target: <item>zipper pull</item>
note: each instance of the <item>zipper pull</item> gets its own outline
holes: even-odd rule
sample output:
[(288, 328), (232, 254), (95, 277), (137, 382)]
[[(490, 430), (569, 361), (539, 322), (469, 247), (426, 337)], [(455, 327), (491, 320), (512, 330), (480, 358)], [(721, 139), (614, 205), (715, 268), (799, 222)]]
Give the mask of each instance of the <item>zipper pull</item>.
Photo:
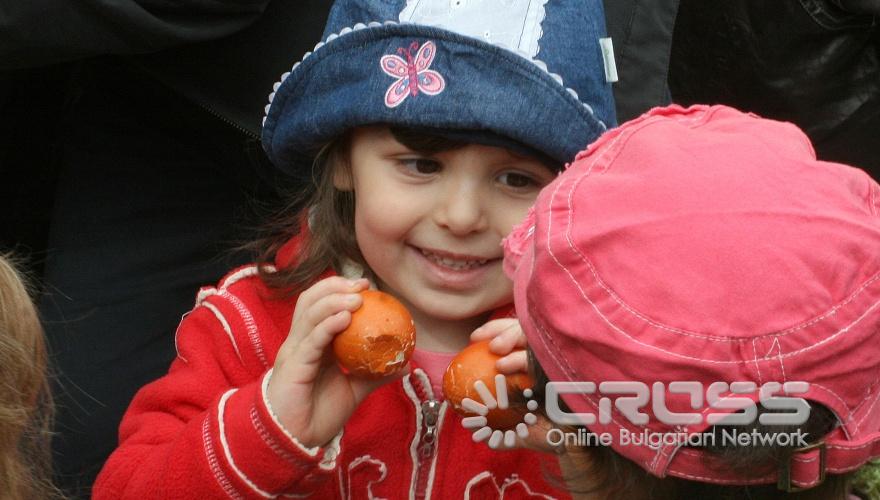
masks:
[(420, 454), (425, 458), (432, 456), (434, 451), (434, 446), (436, 442), (436, 430), (441, 403), (435, 400), (429, 400), (421, 403), (421, 409), (424, 425), (425, 423), (425, 432), (422, 438), (420, 448)]

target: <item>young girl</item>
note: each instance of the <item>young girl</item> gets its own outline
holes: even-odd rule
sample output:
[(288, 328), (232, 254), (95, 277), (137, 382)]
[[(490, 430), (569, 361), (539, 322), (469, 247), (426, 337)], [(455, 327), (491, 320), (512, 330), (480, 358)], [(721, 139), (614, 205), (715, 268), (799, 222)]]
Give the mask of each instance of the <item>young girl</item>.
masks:
[[(565, 162), (614, 122), (609, 84), (605, 82), (599, 39), (605, 30), (600, 1), (404, 2), (338, 1), (331, 11), (324, 40), (276, 84), (264, 124), (263, 143), (273, 163), (292, 175), (315, 178), (315, 188), (303, 212), (291, 210), (275, 236), (264, 242), (265, 258), (260, 265), (235, 270), (216, 287), (204, 289), (177, 332), (178, 356), (167, 375), (140, 391), (120, 426), (120, 445), (103, 469), (94, 489), (94, 498), (273, 498), (278, 496), (324, 498), (553, 498), (564, 495), (544, 480), (544, 463), (553, 468), (556, 459), (525, 450), (499, 454), (473, 439), (444, 401), (438, 385), (451, 356), (468, 343), (469, 334), (492, 317), (509, 315), (512, 287), (503, 273), (501, 241)], [(327, 348), (362, 302), (358, 293), (372, 285), (403, 301), (412, 314), (418, 334), (410, 373), (392, 380), (368, 381), (342, 373)], [(314, 169), (304, 167), (315, 154)]]
[(22, 277), (8, 258), (0, 254), (0, 382), (0, 452), (0, 490), (4, 499), (17, 500), (58, 498), (58, 492), (50, 482), (50, 454), (49, 445), (52, 408), (46, 372), (46, 353), (42, 329), (36, 311)]
[[(516, 310), (523, 329), (510, 319), (503, 334), (497, 326), (476, 331), (475, 340), (497, 336), (491, 347), (501, 355), (529, 343), (539, 388), (547, 387), (545, 408), (551, 421), (564, 425), (551, 402), (559, 400), (546, 382), (594, 382), (597, 387), (561, 394), (560, 406), (584, 424), (535, 434), (532, 443), (561, 452), (563, 475), (577, 499), (786, 498), (845, 500), (852, 497), (851, 473), (880, 453), (880, 195), (880, 187), (860, 169), (818, 161), (806, 136), (793, 125), (763, 119), (722, 106), (656, 109), (600, 138), (540, 194), (533, 213), (506, 241), (505, 266), (514, 280)], [(528, 365), (524, 351), (517, 351), (498, 362), (503, 371), (522, 370)], [(636, 416), (614, 394), (639, 397)], [(587, 440), (588, 434), (563, 435), (579, 429), (607, 439), (605, 448)], [(635, 382), (643, 389), (620, 389), (603, 382)], [(795, 412), (803, 418), (780, 423), (771, 420)], [(784, 408), (766, 396), (791, 396)]]

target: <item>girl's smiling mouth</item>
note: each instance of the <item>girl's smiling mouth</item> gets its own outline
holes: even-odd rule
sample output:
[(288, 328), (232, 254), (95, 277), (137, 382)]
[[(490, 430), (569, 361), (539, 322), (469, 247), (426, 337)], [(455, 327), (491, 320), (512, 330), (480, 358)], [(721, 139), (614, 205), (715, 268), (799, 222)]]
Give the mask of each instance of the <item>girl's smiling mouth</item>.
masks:
[(441, 285), (457, 288), (469, 288), (479, 285), (484, 278), (486, 273), (493, 265), (501, 261), (501, 257), (487, 257), (479, 255), (460, 254), (434, 249), (408, 245), (413, 252), (431, 280)]
[(425, 248), (415, 247), (425, 257), (429, 260), (438, 265), (444, 267), (457, 271), (466, 270), (482, 266), (494, 259), (488, 258), (482, 258), (478, 256), (465, 255)]

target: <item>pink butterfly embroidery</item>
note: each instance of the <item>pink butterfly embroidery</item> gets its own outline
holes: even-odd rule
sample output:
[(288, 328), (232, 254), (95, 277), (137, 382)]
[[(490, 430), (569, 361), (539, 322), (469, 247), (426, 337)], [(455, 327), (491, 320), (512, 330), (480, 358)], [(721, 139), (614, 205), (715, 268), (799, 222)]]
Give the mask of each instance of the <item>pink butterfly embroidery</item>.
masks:
[[(408, 49), (402, 48), (397, 49), (398, 54), (404, 55), (406, 60), (396, 55), (386, 55), (381, 58), (380, 65), (383, 71), (390, 76), (398, 78), (386, 91), (384, 100), (386, 107), (393, 108), (401, 104), (409, 95), (416, 96), (420, 91), (428, 95), (437, 95), (445, 89), (445, 82), (442, 76), (436, 71), (429, 69), (435, 55), (436, 49), (434, 42), (428, 41), (419, 46), (417, 41), (413, 41)], [(413, 58), (413, 51), (417, 52)]]

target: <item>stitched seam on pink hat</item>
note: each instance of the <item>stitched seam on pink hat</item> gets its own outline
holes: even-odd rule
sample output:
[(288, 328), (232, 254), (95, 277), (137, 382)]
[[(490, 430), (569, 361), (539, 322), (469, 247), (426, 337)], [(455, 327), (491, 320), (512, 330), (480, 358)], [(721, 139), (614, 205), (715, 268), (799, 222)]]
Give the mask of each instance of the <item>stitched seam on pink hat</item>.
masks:
[[(572, 181), (567, 181), (565, 188), (561, 182), (549, 198), (552, 206), (567, 189), (568, 224), (564, 233), (569, 249), (574, 252), (587, 267), (599, 286), (628, 313), (656, 328), (703, 340), (741, 343), (749, 339), (700, 335), (666, 326), (648, 318), (627, 304), (599, 277), (596, 267), (574, 244), (571, 230), (573, 223), (573, 196), (581, 182), (594, 173), (603, 173), (608, 171), (626, 144), (637, 131), (662, 120), (658, 117), (646, 120), (638, 126), (615, 137), (605, 149), (593, 158), (587, 169)], [(779, 337), (807, 328), (833, 316), (860, 296), (873, 299), (872, 294), (864, 294), (868, 287), (880, 278), (880, 272), (867, 280), (847, 297), (820, 316), (805, 321), (780, 332), (771, 332), (752, 339), (755, 366), (761, 378), (759, 361), (778, 361), (782, 372), (783, 380), (787, 378), (784, 358), (795, 356), (833, 340), (849, 331), (867, 317), (880, 303), (875, 302), (857, 318), (817, 344), (784, 354), (781, 348)], [(573, 272), (566, 267), (555, 253), (551, 247), (552, 224), (561, 222), (550, 213), (547, 218), (546, 250), (556, 264), (568, 277), (586, 304), (590, 305), (608, 327), (620, 333), (636, 344), (677, 357), (712, 364), (740, 364), (749, 360), (719, 361), (689, 356), (668, 351), (640, 341), (612, 322), (587, 295), (585, 287), (575, 279)], [(567, 358), (567, 353), (560, 348), (544, 328), (535, 321), (532, 314), (528, 319), (534, 328), (540, 332), (539, 338), (547, 353), (566, 374), (571, 381), (575, 379), (575, 371)], [(673, 472), (678, 471), (668, 466), (675, 454), (703, 456), (703, 454), (675, 447), (665, 447), (658, 450), (650, 461), (650, 470), (655, 471), (662, 458), (669, 458), (664, 469)], [(719, 480), (677, 472), (679, 475), (699, 479), (740, 484), (762, 483), (774, 476), (752, 480)], [(757, 340), (773, 336), (773, 343), (760, 358)], [(850, 421), (856, 417), (839, 395), (823, 387), (824, 391), (830, 394), (840, 402), (848, 413), (845, 421)], [(875, 394), (868, 411), (860, 417), (856, 426), (856, 432), (880, 399)], [(876, 214), (876, 190), (872, 184), (869, 189), (872, 214)], [(582, 397), (580, 401), (585, 401), (593, 408), (599, 407), (590, 397)], [(629, 428), (612, 416), (610, 421), (622, 428)], [(872, 396), (870, 392), (857, 406), (862, 407)], [(796, 459), (800, 462), (807, 463), (815, 462), (815, 458)], [(640, 455), (646, 456), (644, 448)], [(689, 122), (701, 121), (695, 118)], [(536, 264), (532, 258), (532, 268)], [(592, 294), (592, 286), (588, 287)]]
[[(610, 321), (586, 295), (582, 287), (574, 277), (569, 269), (559, 260), (551, 247), (550, 240), (552, 225), (552, 214), (548, 214), (545, 247), (548, 254), (560, 269), (562, 269), (583, 299), (591, 306), (608, 326), (640, 345), (680, 358), (714, 364), (740, 364), (743, 360), (723, 361), (699, 358), (665, 350), (638, 340)], [(587, 177), (580, 176), (573, 182), (566, 198), (568, 203), (568, 226), (566, 230), (566, 240), (570, 249), (576, 253), (588, 267), (594, 278), (606, 292), (617, 300), (620, 305), (632, 313), (638, 318), (653, 326), (666, 330), (708, 340), (723, 340), (713, 337), (704, 337), (681, 332), (676, 332), (662, 325), (657, 325), (641, 316), (635, 311), (617, 298), (613, 291), (602, 282), (591, 262), (575, 248), (571, 236), (570, 230), (572, 226), (572, 196), (577, 186)], [(834, 334), (817, 343), (799, 350), (779, 355), (780, 359), (791, 357), (819, 346), (832, 340), (838, 336), (849, 331), (851, 327), (858, 323), (879, 305), (879, 300), (854, 321)], [(869, 283), (880, 279), (880, 272), (859, 288), (859, 292), (865, 289)], [(550, 199), (551, 205), (564, 183), (560, 183), (555, 189)], [(741, 342), (747, 339), (723, 339), (727, 341), (737, 341)], [(647, 121), (645, 125), (655, 123), (652, 121)], [(622, 134), (618, 139), (626, 137)], [(851, 301), (855, 292), (847, 302)]]
[[(655, 321), (631, 307), (616, 294), (599, 276), (590, 260), (577, 249), (573, 243), (570, 231), (566, 231), (566, 239), (569, 247), (588, 267), (599, 285), (623, 308), (639, 319), (654, 327), (677, 334), (717, 342), (743, 342), (748, 339), (711, 336), (688, 331), (668, 326)], [(832, 316), (855, 299), (871, 285), (880, 278), (880, 273), (873, 276), (861, 285), (843, 301), (837, 304), (823, 314), (819, 316), (800, 324), (778, 332), (771, 332), (750, 338), (755, 340), (772, 336), (781, 337), (812, 326)], [(569, 215), (572, 208), (569, 204)], [(760, 359), (768, 359), (766, 355)], [(580, 178), (576, 184), (580, 184)]]
[(835, 445), (826, 445), (827, 448), (855, 451), (861, 449), (874, 446), (877, 443), (873, 442), (868, 442), (857, 446)]
[(845, 327), (839, 330), (832, 335), (823, 339), (817, 343), (801, 349), (787, 353), (782, 357), (788, 357), (795, 356), (803, 352), (813, 349), (833, 340), (837, 337), (848, 332), (852, 327), (859, 323), (869, 314), (880, 305), (880, 299), (871, 305), (866, 311), (855, 320)]
[[(586, 264), (597, 283), (623, 308), (637, 318), (654, 327), (677, 334), (718, 342), (742, 342), (748, 339), (712, 336), (688, 331), (664, 325), (649, 318), (630, 306), (617, 295), (599, 276), (592, 262), (574, 245), (571, 235), (571, 228), (573, 224), (572, 215), (572, 205), (573, 195), (578, 186), (586, 177), (585, 175), (576, 180), (568, 194), (568, 228), (566, 232), (566, 241), (570, 249)], [(837, 311), (849, 304), (874, 282), (880, 279), (880, 273), (877, 273), (861, 285), (843, 301), (835, 305), (825, 313), (819, 316), (800, 324), (778, 332), (771, 332), (751, 338), (755, 339), (773, 336), (779, 337), (787, 335), (814, 325), (831, 316), (835, 315)], [(562, 266), (559, 260), (553, 259)], [(766, 355), (761, 359), (768, 359)]]
[[(776, 476), (773, 472), (760, 477), (746, 478), (739, 478), (732, 474), (722, 471), (717, 471), (707, 470), (712, 476), (702, 476), (690, 474), (670, 465), (667, 469), (666, 472), (679, 477), (687, 477), (699, 480), (707, 481), (720, 484), (762, 484), (774, 481)], [(698, 459), (705, 459), (707, 454), (696, 454)], [(729, 477), (734, 476), (734, 479), (727, 479), (723, 476)]]
[[(770, 348), (764, 356), (764, 360), (776, 359), (779, 361), (781, 373), (782, 373), (782, 380), (783, 382), (787, 381), (787, 378), (784, 365), (784, 361), (782, 355), (782, 351), (781, 347), (779, 343), (779, 337), (775, 336), (772, 344)], [(771, 357), (771, 353), (776, 349), (777, 355)]]
[(673, 473), (676, 477), (680, 477), (705, 482), (710, 482), (718, 484), (731, 484), (740, 485), (761, 484), (765, 484), (774, 480), (776, 475), (770, 475), (759, 478), (745, 480), (747, 479), (721, 479), (713, 477), (700, 476), (688, 474), (676, 469), (670, 467), (667, 470), (668, 473)]
[[(654, 458), (651, 462), (650, 469), (657, 475), (662, 475), (666, 468), (668, 468), (669, 461), (672, 459), (670, 458), (676, 454), (674, 452), (668, 455), (665, 453), (666, 447), (660, 447), (655, 454)], [(667, 467), (664, 467), (664, 471), (658, 471), (658, 464), (660, 461), (661, 456), (665, 458), (669, 458), (670, 460), (665, 461), (665, 464)], [(681, 446), (680, 444), (675, 446), (677, 452), (677, 448)]]
[[(539, 330), (542, 334), (541, 338), (545, 348), (564, 372), (569, 380), (575, 380), (575, 372), (564, 357), (560, 349), (554, 345), (555, 351), (549, 348), (547, 341), (553, 343), (552, 339), (543, 328), (538, 325), (534, 319), (534, 315), (530, 314), (529, 319), (533, 326)], [(552, 214), (547, 216), (546, 247), (548, 253), (556, 263), (560, 267), (568, 274), (568, 270), (561, 265), (550, 247), (550, 237), (552, 225)], [(551, 204), (564, 183), (560, 181), (554, 189), (550, 199)], [(535, 237), (535, 244), (538, 244), (537, 234)], [(534, 266), (537, 259), (533, 258), (532, 261)], [(559, 353), (559, 358), (555, 353)]]
[[(573, 243), (571, 233), (573, 222), (572, 202), (574, 193), (581, 182), (591, 174), (594, 167), (608, 154), (613, 152), (613, 156), (604, 165), (602, 172), (606, 172), (628, 141), (635, 133), (652, 124), (666, 121), (666, 115), (644, 116), (643, 121), (636, 126), (630, 125), (629, 129), (615, 137), (605, 150), (593, 160), (585, 173), (577, 178), (568, 193), (567, 200), (568, 225), (565, 233), (568, 246), (588, 267), (595, 280), (617, 304), (637, 318), (652, 326), (676, 334), (698, 338), (715, 342), (742, 342), (748, 339), (721, 337), (679, 329), (662, 324), (648, 317), (636, 310), (624, 301), (599, 277), (593, 264)], [(833, 315), (841, 308), (849, 304), (871, 284), (880, 278), (880, 272), (861, 285), (845, 299), (821, 315), (779, 332), (771, 332), (751, 338), (755, 339), (772, 336), (784, 336), (816, 324)], [(723, 108), (716, 108), (693, 117), (683, 118), (679, 122), (688, 122), (692, 126), (702, 125)], [(552, 213), (548, 215), (548, 236), (550, 232)], [(560, 184), (551, 197), (551, 203), (556, 197)], [(548, 237), (547, 250), (552, 254)], [(787, 356), (778, 356), (781, 364), (783, 358)], [(559, 264), (558, 260), (554, 256), (554, 260)], [(763, 359), (768, 359), (766, 355)]]
[[(545, 350), (563, 371), (569, 380), (576, 380), (576, 375), (568, 361), (564, 356), (555, 354), (562, 352), (545, 329), (534, 320), (534, 316), (530, 314), (528, 317), (529, 322), (540, 334), (538, 337), (543, 345)], [(613, 416), (613, 410), (609, 416), (612, 422), (621, 428), (634, 429), (635, 427), (628, 426), (626, 423), (619, 421)], [(598, 405), (589, 397), (582, 398), (597, 411), (599, 411)], [(660, 449), (651, 462), (642, 462), (647, 466), (656, 462)], [(645, 446), (639, 446), (641, 449)], [(548, 341), (552, 346), (548, 345)], [(631, 456), (630, 459), (635, 460)]]
[(752, 338), (752, 347), (754, 355), (753, 361), (755, 365), (758, 374), (759, 382), (763, 383), (763, 376), (760, 369), (760, 364), (758, 359), (757, 346), (757, 338)]
[(868, 186), (870, 194), (870, 208), (872, 215), (877, 215), (878, 209), (877, 211), (876, 183), (872, 179), (868, 178)]
[[(615, 137), (604, 151), (593, 160), (585, 173), (581, 178), (589, 176), (596, 165), (601, 160), (608, 154), (612, 154), (608, 161), (603, 163), (601, 173), (607, 172), (611, 165), (626, 145), (629, 139), (637, 132), (653, 124), (660, 123), (665, 123), (668, 118), (664, 115), (654, 115), (646, 117), (639, 124), (632, 124), (623, 132)], [(711, 112), (699, 114), (695, 116), (681, 119), (678, 123), (687, 123), (692, 126), (696, 126), (705, 123), (715, 110)]]
[(829, 316), (836, 314), (838, 310), (847, 305), (860, 295), (863, 291), (880, 278), (880, 273), (873, 276), (861, 285), (849, 296), (845, 299), (841, 303), (837, 304), (824, 314), (805, 323), (782, 331), (776, 334), (778, 336), (785, 336), (794, 331), (806, 328), (825, 319)]
[(867, 391), (868, 395), (864, 398), (856, 405), (855, 405), (853, 409), (853, 413), (857, 413), (862, 406), (867, 403), (868, 400), (871, 396), (875, 388), (880, 381), (879, 377), (872, 382), (872, 384)]
[(874, 400), (871, 405), (868, 409), (856, 423), (855, 430), (854, 428), (853, 434), (857, 434), (859, 429), (861, 425), (865, 420), (868, 415), (870, 415), (874, 407), (879, 400), (880, 402), (880, 393), (876, 393)]
[[(653, 108), (640, 116), (629, 121), (625, 126), (613, 128), (606, 132), (580, 152), (576, 154), (574, 161), (578, 161), (587, 157), (599, 148), (605, 148), (606, 143), (613, 143), (620, 135), (624, 134), (632, 128), (646, 121), (654, 119), (658, 117), (663, 118), (667, 117), (671, 114), (688, 118), (681, 118), (682, 121), (698, 122), (705, 117), (710, 117), (719, 109), (713, 109), (707, 105), (693, 105), (687, 108), (681, 106), (676, 104), (673, 104), (665, 108), (659, 107)], [(671, 113), (669, 111), (675, 111)]]
[[(530, 315), (528, 319), (532, 326), (541, 333), (539, 338), (550, 356), (553, 357), (556, 364), (562, 368), (565, 373), (567, 378), (572, 381), (576, 380), (576, 374), (564, 356), (558, 357), (554, 352), (561, 352), (560, 350), (546, 330), (539, 324), (534, 321), (533, 316)], [(613, 413), (610, 416), (612, 422), (623, 428), (629, 428), (626, 424), (621, 422), (614, 418)], [(598, 411), (600, 407), (590, 398), (585, 396), (584, 400), (586, 401)], [(551, 350), (548, 341), (553, 345)]]
[[(674, 357), (713, 364), (742, 364), (744, 360), (737, 360), (727, 361), (707, 359), (686, 355), (666, 350), (641, 341), (637, 339), (610, 321), (593, 303), (586, 295), (579, 283), (574, 278), (569, 271), (556, 259), (555, 255), (551, 254), (554, 260), (565, 272), (578, 291), (581, 296), (597, 313), (602, 320), (611, 328), (629, 339), (639, 345), (668, 354)], [(852, 327), (860, 322), (880, 304), (878, 300), (866, 311), (853, 322), (817, 343), (801, 349), (784, 354), (780, 354), (780, 358), (785, 358), (794, 356), (820, 346), (849, 331)]]
[(843, 422), (845, 423), (853, 418), (853, 412), (870, 397), (870, 390), (867, 392), (869, 393), (854, 409), (850, 409), (843, 398), (835, 392), (821, 384), (812, 382), (810, 384), (811, 389), (817, 387), (828, 393), (836, 398), (847, 411), (847, 415)]

